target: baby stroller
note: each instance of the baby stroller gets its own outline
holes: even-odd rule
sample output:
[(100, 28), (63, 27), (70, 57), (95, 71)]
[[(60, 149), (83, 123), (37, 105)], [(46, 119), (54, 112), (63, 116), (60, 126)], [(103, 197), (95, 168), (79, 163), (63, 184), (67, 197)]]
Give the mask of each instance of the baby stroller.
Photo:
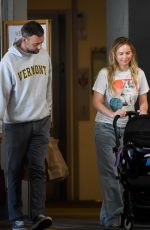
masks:
[(119, 148), (120, 143), (118, 134), (117, 129), (117, 121), (120, 117), (119, 115), (115, 116), (113, 124), (116, 138), (116, 145), (114, 148), (114, 152), (116, 155), (116, 159), (118, 170), (118, 176), (123, 188), (123, 195), (124, 209), (122, 217), (122, 228), (125, 230), (132, 230), (137, 216), (142, 213), (146, 213), (150, 211), (150, 115), (140, 115), (136, 112), (126, 112), (129, 119), (125, 128), (123, 144), (123, 148)]

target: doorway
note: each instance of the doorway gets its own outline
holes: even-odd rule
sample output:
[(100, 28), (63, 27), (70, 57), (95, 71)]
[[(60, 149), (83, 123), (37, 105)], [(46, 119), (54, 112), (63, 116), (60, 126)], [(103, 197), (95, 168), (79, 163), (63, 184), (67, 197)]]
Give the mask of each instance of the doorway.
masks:
[[(50, 12), (40, 11), (28, 11), (28, 20), (43, 19), (47, 19), (51, 20), (52, 24), (51, 39), (52, 39), (51, 46), (52, 71), (53, 77), (53, 119), (51, 131), (51, 136), (59, 140), (59, 147), (62, 154), (65, 160), (67, 156), (67, 111), (67, 89), (66, 84), (67, 86), (66, 71), (66, 17), (65, 13)], [(53, 200), (60, 201), (67, 200), (67, 180), (57, 182), (47, 182), (47, 202)]]

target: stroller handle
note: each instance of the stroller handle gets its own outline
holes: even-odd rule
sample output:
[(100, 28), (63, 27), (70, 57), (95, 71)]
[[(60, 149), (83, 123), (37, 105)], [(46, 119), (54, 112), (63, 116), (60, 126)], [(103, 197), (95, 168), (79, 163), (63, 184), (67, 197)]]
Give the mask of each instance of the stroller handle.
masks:
[[(114, 118), (113, 123), (114, 130), (116, 139), (116, 147), (117, 149), (120, 145), (119, 136), (117, 130), (117, 122), (120, 117), (120, 115), (116, 115)], [(128, 115), (130, 119), (132, 117), (130, 116), (134, 116), (139, 115), (139, 113), (135, 111), (127, 111), (126, 114), (127, 117)]]
[[(127, 117), (128, 115), (130, 119), (131, 116), (139, 115), (139, 113), (135, 111), (127, 111), (126, 114)], [(114, 118), (113, 123), (114, 130), (117, 126), (117, 122), (120, 117), (120, 115), (116, 115)]]

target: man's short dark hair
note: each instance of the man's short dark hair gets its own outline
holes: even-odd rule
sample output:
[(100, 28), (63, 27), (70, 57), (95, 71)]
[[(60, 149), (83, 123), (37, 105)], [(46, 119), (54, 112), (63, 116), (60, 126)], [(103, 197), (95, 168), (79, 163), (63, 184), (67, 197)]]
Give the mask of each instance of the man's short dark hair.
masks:
[(26, 23), (22, 26), (21, 31), (22, 36), (26, 37), (30, 37), (34, 35), (38, 36), (39, 37), (43, 35), (44, 34), (44, 30), (40, 23), (39, 23), (36, 21), (30, 21)]

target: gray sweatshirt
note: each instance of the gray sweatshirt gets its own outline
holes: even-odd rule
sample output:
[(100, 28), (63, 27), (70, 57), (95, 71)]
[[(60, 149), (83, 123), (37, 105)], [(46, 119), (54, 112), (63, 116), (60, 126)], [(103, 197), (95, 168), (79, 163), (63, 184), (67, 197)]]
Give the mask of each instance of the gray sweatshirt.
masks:
[[(52, 75), (51, 60), (48, 53), (45, 49), (41, 49), (38, 54), (22, 53), (17, 47), (15, 42), (10, 48), (6, 54), (5, 54), (0, 63), (0, 121), (6, 123), (16, 123), (40, 120), (47, 116), (51, 115), (52, 99), (52, 88), (51, 90)], [(1, 126), (0, 131), (1, 133)]]

